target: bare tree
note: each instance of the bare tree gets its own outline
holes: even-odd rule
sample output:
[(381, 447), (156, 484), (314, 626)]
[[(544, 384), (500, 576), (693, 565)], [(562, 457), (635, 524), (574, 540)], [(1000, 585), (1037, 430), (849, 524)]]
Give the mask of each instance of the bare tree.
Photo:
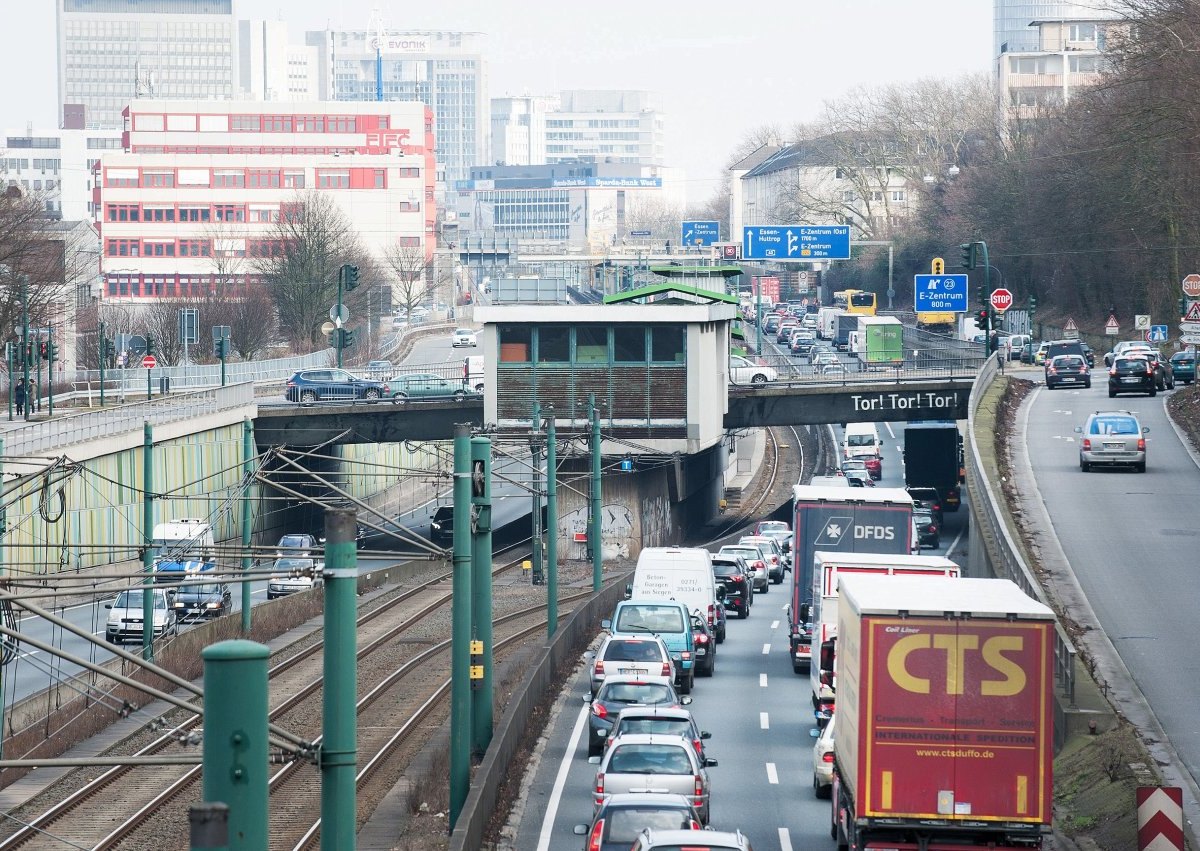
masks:
[[(23, 309), (33, 327), (44, 326), (62, 318), (59, 314), (60, 307), (74, 295), (65, 279), (75, 276), (75, 270), (66, 268), (72, 262), (68, 241), (55, 233), (51, 223), (46, 217), (45, 199), (38, 193), (30, 194), (16, 187), (10, 187), (0, 194), (0, 328), (16, 328), (21, 326)], [(28, 283), (24, 289), (19, 285), (23, 282)]]
[(192, 306), (190, 302), (178, 300), (163, 300), (151, 302), (142, 309), (141, 319), (147, 335), (154, 339), (156, 357), (165, 364), (177, 364), (181, 362), (184, 349), (180, 321), (180, 310)]
[(682, 210), (659, 198), (635, 195), (626, 212), (626, 230), (650, 231), (650, 238), (655, 241), (675, 240), (679, 238), (683, 214)]
[(429, 296), (430, 288), (428, 276), (429, 268), (423, 248), (393, 244), (386, 250), (383, 263), (395, 281), (392, 287), (393, 301), (397, 309), (407, 316)]
[(225, 304), (232, 307), (226, 319), (219, 323), (230, 326), (232, 346), (243, 360), (252, 360), (261, 355), (274, 340), (278, 322), (274, 304), (268, 294), (263, 290), (255, 288), (250, 291), (234, 305)]

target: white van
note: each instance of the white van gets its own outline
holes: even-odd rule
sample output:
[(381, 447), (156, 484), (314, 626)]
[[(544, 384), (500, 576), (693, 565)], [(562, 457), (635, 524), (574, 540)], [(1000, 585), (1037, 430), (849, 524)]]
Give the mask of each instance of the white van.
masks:
[(643, 549), (639, 556), (631, 589), (631, 599), (673, 599), (685, 604), (690, 612), (699, 612), (716, 632), (716, 583), (709, 550), (700, 548), (654, 547)]
[(882, 442), (879, 436), (875, 423), (848, 423), (845, 429), (845, 434), (843, 444), (843, 455), (845, 459), (870, 457), (868, 456), (881, 457), (882, 453)]
[(482, 355), (474, 355), (464, 358), (464, 366), (463, 370), (464, 384), (477, 392), (482, 393), (484, 390), (484, 359)]

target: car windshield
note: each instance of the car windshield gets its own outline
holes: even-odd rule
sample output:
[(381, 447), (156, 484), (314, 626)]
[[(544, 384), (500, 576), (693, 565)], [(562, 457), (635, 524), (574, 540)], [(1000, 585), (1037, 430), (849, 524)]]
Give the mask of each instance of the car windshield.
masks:
[(851, 434), (847, 436), (846, 442), (848, 446), (854, 446), (859, 447), (875, 445), (875, 439), (873, 435), (867, 434)]
[(603, 703), (648, 704), (664, 703), (672, 700), (671, 688), (665, 684), (655, 683), (627, 682), (608, 682), (596, 699)]
[(1195, 361), (1195, 356), (1190, 353), (1178, 353), (1171, 357), (1171, 362), (1180, 363), (1189, 363)]
[(181, 589), (181, 593), (189, 593), (198, 596), (205, 596), (218, 595), (220, 592), (220, 586), (213, 584), (204, 584), (204, 585), (185, 587)]
[(1090, 434), (1105, 435), (1136, 435), (1140, 433), (1137, 422), (1133, 417), (1105, 417), (1093, 419), (1090, 430)]
[(615, 631), (622, 632), (648, 631), (653, 632), (681, 632), (684, 628), (681, 610), (676, 606), (656, 605), (649, 604), (625, 606), (620, 610), (615, 626)]
[[(143, 602), (143, 592), (139, 590), (137, 591), (122, 591), (113, 604), (113, 608), (118, 609), (141, 609)], [(166, 609), (166, 603), (164, 595), (156, 592), (153, 596), (153, 606), (157, 609)]]
[(644, 829), (664, 830), (691, 829), (691, 815), (686, 809), (670, 809), (646, 807), (614, 807), (607, 812), (606, 817), (608, 831), (605, 843), (619, 843), (625, 845), (632, 845)]
[(762, 559), (761, 551), (756, 548), (748, 547), (744, 547), (722, 546), (721, 553), (728, 553), (740, 556), (747, 559)]
[(759, 531), (764, 534), (777, 531), (781, 531), (786, 532), (790, 531), (787, 523), (780, 521), (765, 521), (759, 523)]
[(617, 734), (667, 734), (691, 737), (690, 722), (686, 719), (678, 718), (668, 718), (644, 717), (642, 718), (622, 719), (617, 730)]
[(1149, 362), (1143, 358), (1131, 359), (1118, 359), (1115, 363), (1116, 370), (1120, 372), (1146, 372)]
[(1083, 359), (1078, 356), (1061, 356), (1054, 359), (1052, 363), (1057, 368), (1068, 368), (1079, 367), (1083, 365)]
[(692, 774), (692, 764), (684, 747), (676, 745), (638, 744), (625, 744), (617, 747), (611, 757), (607, 768), (608, 773), (657, 774)]
[(719, 577), (727, 577), (739, 575), (740, 569), (736, 564), (719, 562), (714, 562), (713, 566), (715, 575)]
[(275, 561), (274, 568), (277, 570), (298, 570), (310, 568), (314, 565), (313, 559), (303, 558), (280, 558)]
[(310, 546), (310, 540), (308, 536), (304, 535), (286, 535), (281, 538), (278, 546), (282, 548), (304, 548)]
[(662, 657), (659, 647), (651, 640), (611, 640), (608, 645), (603, 658), (607, 661), (629, 661), (638, 662), (642, 661), (649, 662), (660, 661)]

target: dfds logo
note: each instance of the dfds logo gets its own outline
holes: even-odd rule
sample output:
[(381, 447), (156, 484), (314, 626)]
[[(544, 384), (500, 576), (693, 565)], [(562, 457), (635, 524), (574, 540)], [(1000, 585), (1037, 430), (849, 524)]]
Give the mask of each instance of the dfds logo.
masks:
[(893, 528), (884, 526), (872, 525), (874, 526), (854, 526), (854, 538), (857, 540), (867, 540), (892, 541), (895, 537)]
[(1013, 697), (1023, 691), (1027, 683), (1026, 675), (1019, 663), (1007, 657), (1005, 653), (1020, 653), (1024, 648), (1024, 638), (1016, 635), (992, 636), (981, 643), (978, 634), (908, 634), (894, 643), (887, 654), (887, 670), (892, 680), (902, 689), (917, 694), (929, 694), (934, 684), (929, 678), (914, 676), (908, 669), (909, 657), (916, 653), (929, 652), (944, 654), (944, 680), (936, 684), (946, 695), (960, 695), (964, 693), (965, 660), (968, 653), (978, 652), (987, 666), (999, 676), (995, 678), (981, 679), (979, 692), (985, 696)]

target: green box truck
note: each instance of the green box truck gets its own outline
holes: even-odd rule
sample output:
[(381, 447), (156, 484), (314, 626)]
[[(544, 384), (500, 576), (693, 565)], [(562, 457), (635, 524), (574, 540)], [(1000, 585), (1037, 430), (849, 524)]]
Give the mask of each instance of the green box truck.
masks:
[(865, 367), (876, 366), (899, 366), (904, 360), (903, 340), (903, 328), (899, 320), (894, 317), (875, 317), (859, 317), (859, 360)]

